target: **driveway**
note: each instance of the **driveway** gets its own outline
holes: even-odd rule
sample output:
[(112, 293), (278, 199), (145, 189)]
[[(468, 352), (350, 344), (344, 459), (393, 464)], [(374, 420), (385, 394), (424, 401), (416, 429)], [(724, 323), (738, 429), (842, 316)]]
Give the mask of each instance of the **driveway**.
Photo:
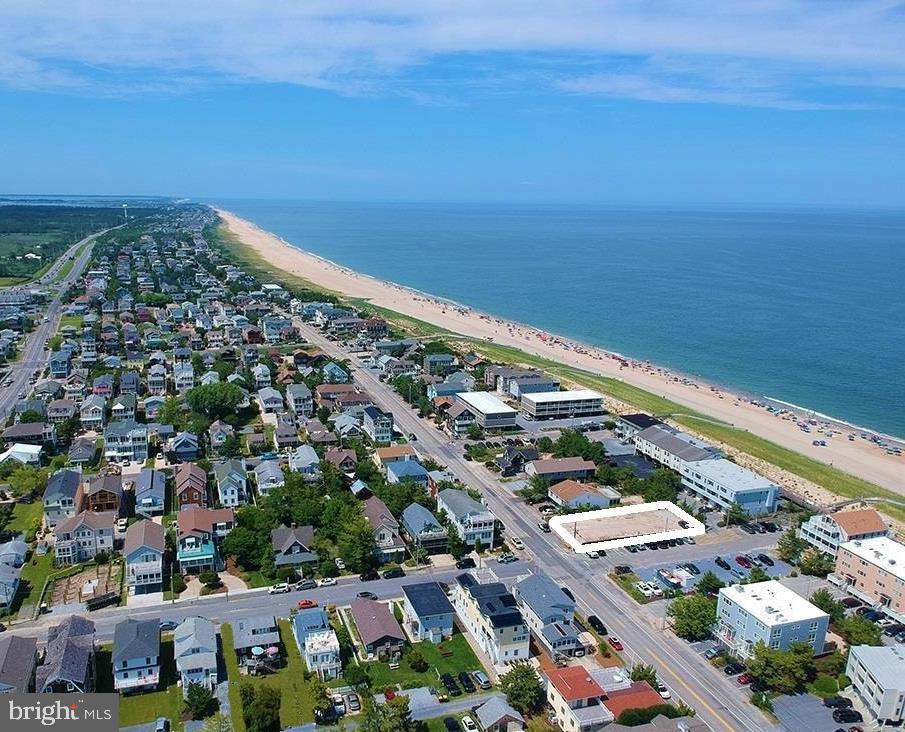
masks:
[(784, 728), (790, 732), (833, 732), (841, 727), (847, 729), (848, 725), (841, 725), (834, 722), (832, 718), (832, 710), (823, 706), (821, 700), (814, 696), (805, 693), (805, 695), (776, 697), (773, 701), (774, 712)]

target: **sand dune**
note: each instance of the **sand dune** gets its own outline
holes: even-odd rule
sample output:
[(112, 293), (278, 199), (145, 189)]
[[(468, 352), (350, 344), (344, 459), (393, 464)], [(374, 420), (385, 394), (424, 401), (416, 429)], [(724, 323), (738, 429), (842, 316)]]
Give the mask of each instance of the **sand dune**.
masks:
[[(787, 447), (872, 482), (905, 495), (905, 458), (887, 455), (884, 450), (862, 439), (847, 440), (850, 429), (822, 422), (813, 427), (810, 434), (802, 432), (796, 422), (801, 418), (790, 413), (778, 416), (742, 397), (648, 363), (634, 360), (527, 326), (509, 321), (359, 273), (289, 245), (278, 237), (227, 211), (218, 210), (231, 231), (268, 261), (325, 289), (370, 301), (379, 306), (426, 321), (456, 333), (516, 348), (597, 374), (616, 378)], [(817, 503), (825, 504), (833, 500), (832, 494), (808, 482), (755, 460), (744, 461)], [(826, 439), (827, 447), (814, 447), (812, 440)]]

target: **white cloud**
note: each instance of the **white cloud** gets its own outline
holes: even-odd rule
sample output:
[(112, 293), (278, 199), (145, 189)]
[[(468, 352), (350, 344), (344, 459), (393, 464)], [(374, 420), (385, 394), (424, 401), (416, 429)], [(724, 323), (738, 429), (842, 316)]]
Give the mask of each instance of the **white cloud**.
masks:
[[(297, 2), (254, 0), (45, 0), (4, 0), (0, 9), (0, 84), (22, 88), (67, 89), (82, 93), (176, 90), (211, 83), (253, 82), (298, 84), (353, 94), (393, 93), (450, 104), (455, 95), (437, 86), (480, 88), (490, 74), (515, 87), (545, 82), (570, 93), (604, 94), (662, 101), (690, 101), (798, 108), (826, 106), (806, 91), (833, 89), (841, 79), (846, 90), (884, 86), (882, 79), (901, 80), (905, 74), (905, 12), (899, 3), (877, 0), (733, 0), (721, 3), (699, 0), (605, 2), (601, 0), (305, 0)], [(457, 70), (454, 79), (443, 72), (450, 63)]]

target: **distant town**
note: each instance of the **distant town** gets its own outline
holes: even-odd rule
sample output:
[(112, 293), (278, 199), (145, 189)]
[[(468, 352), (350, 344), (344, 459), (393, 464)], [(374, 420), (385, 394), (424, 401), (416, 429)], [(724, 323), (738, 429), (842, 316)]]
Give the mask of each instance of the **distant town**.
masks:
[(447, 334), (415, 335), (393, 316), (299, 284), (266, 277), (222, 231), (217, 213), (203, 205), (150, 203), (74, 244), (36, 278), (20, 276), (0, 293), (0, 415), (4, 420), (0, 458), (0, 693), (119, 692), (120, 727), (131, 732), (205, 732), (337, 729), (513, 732), (867, 730), (905, 721), (905, 550), (888, 520), (858, 500), (821, 512), (792, 501), (782, 486), (659, 415), (615, 409), (605, 395), (520, 364), (496, 362)]

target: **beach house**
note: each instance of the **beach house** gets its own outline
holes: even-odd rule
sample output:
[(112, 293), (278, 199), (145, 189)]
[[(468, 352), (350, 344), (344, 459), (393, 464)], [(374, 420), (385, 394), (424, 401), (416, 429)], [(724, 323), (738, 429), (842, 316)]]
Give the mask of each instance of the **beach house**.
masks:
[(500, 665), (529, 658), (530, 633), (514, 597), (502, 582), (481, 583), (472, 573), (464, 573), (457, 576), (452, 589), (452, 604), (461, 622), (494, 664)]
[(402, 607), (405, 626), (411, 635), (420, 641), (425, 640), (438, 644), (453, 635), (454, 608), (439, 583), (431, 581), (402, 585), (403, 597)]
[(213, 692), (218, 682), (218, 651), (217, 634), (213, 623), (206, 618), (195, 615), (187, 618), (178, 625), (174, 633), (174, 654), (176, 667), (180, 678), (183, 696), (187, 695), (190, 684), (198, 684)]
[(165, 548), (165, 531), (162, 525), (147, 519), (142, 519), (131, 524), (126, 531), (123, 549), (123, 553), (126, 563), (126, 576), (130, 594), (138, 595), (162, 591), (163, 571), (163, 559)]
[(160, 618), (140, 620), (128, 618), (117, 623), (114, 629), (113, 649), (111, 658), (115, 690), (121, 693), (130, 693), (157, 689), (160, 678)]
[(439, 492), (437, 496), (437, 506), (438, 512), (445, 512), (453, 528), (465, 544), (469, 546), (474, 546), (479, 543), (483, 548), (492, 548), (495, 542), (496, 518), (488, 508), (463, 491), (452, 489), (446, 489)]

